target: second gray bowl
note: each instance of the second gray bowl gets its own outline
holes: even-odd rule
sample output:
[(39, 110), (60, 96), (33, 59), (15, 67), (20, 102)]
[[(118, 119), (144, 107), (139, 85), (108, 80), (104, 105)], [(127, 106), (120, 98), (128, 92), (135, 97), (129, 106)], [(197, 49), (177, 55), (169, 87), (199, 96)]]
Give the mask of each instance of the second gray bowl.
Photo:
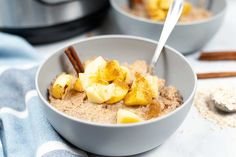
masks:
[[(202, 48), (216, 33), (220, 27), (224, 18), (226, 7), (226, 0), (206, 0), (206, 8), (213, 12), (214, 16), (208, 19), (200, 21), (184, 23), (178, 23), (175, 28), (168, 40), (167, 44), (178, 50), (184, 54), (196, 51)], [(154, 22), (150, 20), (134, 16), (124, 11), (123, 7), (128, 4), (128, 0), (110, 0), (113, 9), (114, 17), (114, 21), (120, 32), (126, 34), (131, 35), (135, 35), (148, 38), (155, 40), (159, 40), (160, 35), (162, 30), (163, 24), (162, 22)], [(189, 0), (191, 3), (196, 4), (199, 0)]]

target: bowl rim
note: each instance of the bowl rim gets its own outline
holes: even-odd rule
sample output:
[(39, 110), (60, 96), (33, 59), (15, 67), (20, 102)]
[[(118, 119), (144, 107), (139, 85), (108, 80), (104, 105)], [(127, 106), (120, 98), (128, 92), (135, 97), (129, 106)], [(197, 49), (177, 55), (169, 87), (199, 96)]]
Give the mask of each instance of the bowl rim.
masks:
[(164, 47), (168, 49), (172, 52), (177, 54), (182, 60), (186, 62), (186, 63), (190, 68), (194, 78), (194, 86), (192, 91), (190, 95), (182, 105), (173, 111), (165, 115), (149, 120), (137, 123), (125, 124), (104, 124), (93, 122), (87, 121), (89, 120), (84, 120), (70, 116), (56, 109), (56, 108), (49, 104), (49, 102), (44, 98), (39, 89), (39, 83), (38, 85), (39, 75), (41, 70), (45, 63), (55, 55), (61, 53), (61, 50), (69, 46), (92, 40), (107, 39), (111, 38), (116, 39), (124, 39), (137, 40), (154, 44), (155, 44), (159, 43), (154, 40), (149, 39), (141, 37), (126, 35), (103, 35), (99, 36), (91, 37), (84, 39), (79, 39), (71, 43), (65, 44), (67, 45), (62, 48), (58, 49), (53, 53), (50, 55), (42, 62), (37, 71), (35, 79), (35, 84), (37, 92), (40, 98), (43, 102), (43, 104), (50, 108), (50, 109), (58, 114), (64, 118), (87, 125), (95, 126), (100, 127), (115, 128), (132, 127), (144, 125), (148, 125), (148, 124), (160, 121), (167, 118), (171, 116), (186, 106), (191, 100), (194, 97), (197, 86), (197, 78), (196, 74), (193, 69), (193, 68), (189, 62), (181, 53), (167, 45)]
[[(110, 0), (110, 3), (112, 7), (113, 8), (119, 13), (126, 17), (131, 18), (129, 19), (135, 20), (139, 22), (143, 22), (145, 23), (152, 24), (163, 25), (164, 23), (165, 22), (154, 21), (136, 16), (129, 13), (128, 13), (122, 9), (122, 8), (117, 5), (115, 1), (118, 1), (116, 0)], [(186, 26), (197, 25), (207, 23), (215, 20), (216, 19), (217, 19), (225, 14), (227, 6), (228, 6), (228, 4), (226, 0), (221, 0), (224, 2), (224, 6), (222, 7), (225, 7), (216, 14), (213, 14), (213, 16), (209, 18), (201, 20), (194, 21), (190, 22), (179, 23), (179, 21), (176, 25), (176, 27), (181, 26)], [(213, 1), (214, 3), (214, 0)]]

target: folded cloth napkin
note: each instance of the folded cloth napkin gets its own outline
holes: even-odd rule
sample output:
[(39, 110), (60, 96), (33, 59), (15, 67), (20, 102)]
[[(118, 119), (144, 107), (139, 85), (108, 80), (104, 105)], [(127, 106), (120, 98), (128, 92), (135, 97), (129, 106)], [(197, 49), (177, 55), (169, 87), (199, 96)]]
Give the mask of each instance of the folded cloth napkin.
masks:
[[(0, 145), (0, 157), (57, 157), (61, 156), (66, 157), (86, 157), (87, 154), (72, 146), (62, 139), (52, 127), (47, 120), (42, 109), (42, 105), (36, 92), (34, 83), (37, 67), (27, 69), (9, 69), (0, 73), (0, 136), (1, 140)], [(22, 63), (26, 60), (33, 60), (35, 63), (40, 61), (36, 51), (24, 40), (18, 37), (10, 36), (0, 33), (0, 52), (1, 60), (7, 57), (8, 62), (14, 64), (14, 61), (18, 60), (18, 63)], [(8, 40), (8, 43), (4, 40)], [(1, 43), (3, 40), (4, 44)]]

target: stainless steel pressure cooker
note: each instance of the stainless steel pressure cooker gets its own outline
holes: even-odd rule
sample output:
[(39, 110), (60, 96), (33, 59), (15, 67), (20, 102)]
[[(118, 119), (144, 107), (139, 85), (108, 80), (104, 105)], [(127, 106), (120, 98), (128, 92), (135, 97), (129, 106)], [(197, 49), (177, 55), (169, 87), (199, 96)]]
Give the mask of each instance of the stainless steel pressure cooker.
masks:
[(88, 30), (96, 26), (102, 22), (105, 17), (107, 11), (109, 6), (108, 0), (0, 0), (0, 31), (16, 34), (24, 37), (32, 43), (37, 44), (47, 43), (61, 40), (78, 34)]

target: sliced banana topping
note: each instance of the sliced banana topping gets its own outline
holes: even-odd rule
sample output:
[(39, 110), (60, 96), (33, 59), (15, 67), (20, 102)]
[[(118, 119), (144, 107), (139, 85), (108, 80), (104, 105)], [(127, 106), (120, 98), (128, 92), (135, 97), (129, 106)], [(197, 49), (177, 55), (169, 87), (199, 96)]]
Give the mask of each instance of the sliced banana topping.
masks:
[(124, 124), (133, 123), (142, 122), (143, 120), (143, 119), (134, 113), (130, 111), (123, 109), (119, 109), (117, 113), (117, 123), (120, 124)]
[(63, 73), (59, 75), (56, 79), (51, 89), (52, 96), (55, 98), (60, 99), (62, 98), (71, 87), (73, 76), (68, 74)]

